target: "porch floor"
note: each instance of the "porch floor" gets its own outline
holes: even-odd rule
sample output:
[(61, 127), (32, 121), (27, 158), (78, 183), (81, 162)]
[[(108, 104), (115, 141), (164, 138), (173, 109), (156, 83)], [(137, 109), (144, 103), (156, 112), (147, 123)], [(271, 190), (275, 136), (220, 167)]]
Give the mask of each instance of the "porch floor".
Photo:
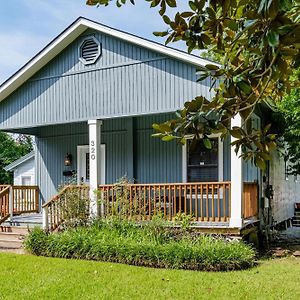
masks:
[(4, 226), (16, 226), (29, 227), (42, 226), (42, 214), (40, 213), (32, 213), (28, 214), (24, 214), (16, 216), (13, 216), (12, 220), (9, 220), (3, 223)]

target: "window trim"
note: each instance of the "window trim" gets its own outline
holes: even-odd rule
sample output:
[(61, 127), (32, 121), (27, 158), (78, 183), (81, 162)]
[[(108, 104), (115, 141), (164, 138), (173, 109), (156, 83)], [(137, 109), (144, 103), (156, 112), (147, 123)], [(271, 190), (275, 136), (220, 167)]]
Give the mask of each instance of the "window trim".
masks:
[[(221, 134), (212, 134), (207, 137), (212, 138), (218, 138), (218, 182), (222, 182), (223, 180), (223, 173), (224, 169), (223, 165), (224, 159), (224, 152), (223, 154), (224, 148), (224, 142), (220, 139)], [(183, 183), (187, 183), (187, 159), (188, 161), (187, 154), (187, 143), (185, 143), (182, 147), (182, 181)], [(187, 137), (186, 139), (192, 139)]]

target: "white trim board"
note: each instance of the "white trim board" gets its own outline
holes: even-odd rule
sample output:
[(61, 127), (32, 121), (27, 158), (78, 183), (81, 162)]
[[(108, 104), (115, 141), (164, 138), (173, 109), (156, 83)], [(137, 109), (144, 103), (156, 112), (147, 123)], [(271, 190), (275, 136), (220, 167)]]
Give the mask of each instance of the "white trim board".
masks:
[[(218, 181), (221, 182), (223, 181), (223, 177), (224, 169), (223, 165), (224, 157), (224, 148), (223, 146), (224, 144), (220, 137), (220, 134), (213, 134), (208, 137), (210, 138), (218, 138)], [(187, 143), (184, 143), (186, 144), (182, 146), (182, 182), (185, 183), (187, 182)]]
[(0, 86), (0, 102), (6, 98), (49, 62), (70, 44), (85, 31), (88, 29), (93, 29), (103, 33), (151, 50), (155, 51), (162, 54), (182, 61), (205, 69), (205, 65), (210, 64), (220, 66), (219, 64), (169, 47), (119, 30), (114, 29), (104, 25), (82, 17), (80, 17), (67, 28), (34, 57), (19, 70)]

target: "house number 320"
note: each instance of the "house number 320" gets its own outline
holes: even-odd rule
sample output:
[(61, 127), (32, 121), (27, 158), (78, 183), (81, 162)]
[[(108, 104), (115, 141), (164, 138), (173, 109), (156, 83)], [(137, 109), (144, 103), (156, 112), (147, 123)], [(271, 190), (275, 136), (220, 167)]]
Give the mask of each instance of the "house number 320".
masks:
[(90, 145), (90, 156), (91, 160), (95, 160), (96, 156), (96, 154), (95, 141), (93, 140), (91, 140)]

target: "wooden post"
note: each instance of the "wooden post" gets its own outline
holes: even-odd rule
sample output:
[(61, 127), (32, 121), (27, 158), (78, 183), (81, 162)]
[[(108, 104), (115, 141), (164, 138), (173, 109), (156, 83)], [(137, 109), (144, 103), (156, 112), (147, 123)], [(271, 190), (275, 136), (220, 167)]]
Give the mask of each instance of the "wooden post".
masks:
[[(237, 228), (242, 228), (242, 210), (243, 188), (243, 184), (242, 163), (242, 158), (240, 158), (241, 152), (241, 148), (236, 154), (235, 147), (231, 147), (231, 200), (230, 223), (230, 227)], [(236, 115), (231, 121), (231, 127), (238, 126), (240, 127), (242, 124), (242, 120), (240, 115)], [(233, 137), (231, 137), (231, 142), (237, 140)]]
[(48, 212), (48, 206), (44, 206), (46, 207), (43, 207), (42, 211), (43, 221), (43, 229), (45, 230), (49, 230)]
[(39, 188), (37, 187), (35, 187), (35, 193), (34, 191), (35, 197), (35, 209), (38, 214), (39, 210)]
[(13, 191), (13, 187), (11, 186), (10, 185), (9, 192), (9, 209), (10, 221), (12, 221), (13, 217), (14, 201), (13, 197), (14, 197)]
[[(101, 129), (102, 121), (98, 120), (88, 120), (89, 132), (89, 140), (90, 174), (90, 217), (93, 218), (97, 217), (99, 215), (98, 208), (98, 195), (94, 192), (98, 190), (98, 186), (101, 182)], [(101, 203), (101, 211), (100, 213), (102, 217), (104, 213), (104, 207)]]

